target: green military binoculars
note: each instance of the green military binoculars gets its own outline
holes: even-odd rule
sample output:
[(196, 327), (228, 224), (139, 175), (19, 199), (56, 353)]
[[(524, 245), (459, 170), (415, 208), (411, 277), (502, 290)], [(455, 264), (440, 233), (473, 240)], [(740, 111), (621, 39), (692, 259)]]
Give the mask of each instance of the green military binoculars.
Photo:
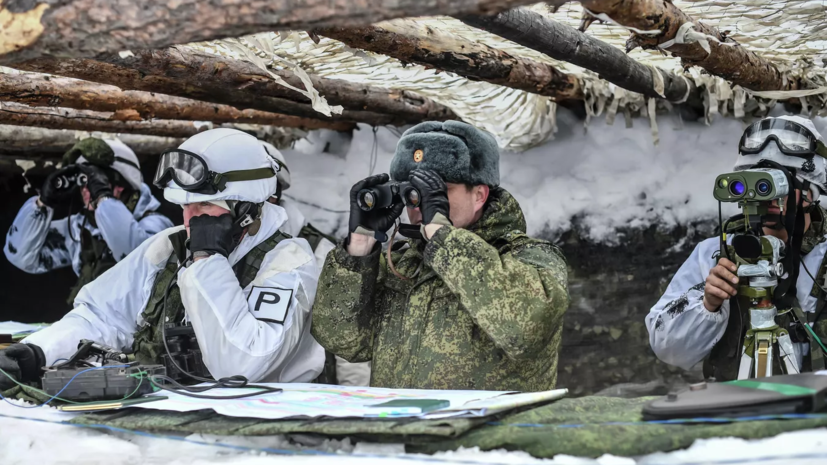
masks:
[(775, 200), (789, 195), (790, 187), (787, 178), (783, 171), (771, 168), (758, 168), (721, 174), (716, 179), (713, 194), (718, 201), (725, 202), (759, 202)]
[(365, 211), (369, 211), (381, 208), (386, 208), (394, 204), (402, 202), (407, 206), (411, 208), (415, 208), (419, 207), (421, 200), (420, 192), (409, 182), (391, 182), (360, 190), (357, 195), (357, 203), (360, 208)]

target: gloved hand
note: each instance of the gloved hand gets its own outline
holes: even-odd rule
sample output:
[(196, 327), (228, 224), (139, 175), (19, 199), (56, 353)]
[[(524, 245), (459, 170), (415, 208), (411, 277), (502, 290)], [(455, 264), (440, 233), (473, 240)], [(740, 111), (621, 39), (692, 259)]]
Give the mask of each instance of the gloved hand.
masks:
[(81, 172), (87, 176), (86, 186), (90, 193), (91, 199), (94, 202), (104, 196), (113, 197), (113, 192), (112, 187), (106, 173), (101, 169), (93, 165), (85, 164), (78, 165)]
[(349, 232), (354, 233), (368, 235), (382, 242), (387, 241), (386, 231), (391, 228), (402, 212), (404, 207), (403, 203), (394, 204), (386, 208), (380, 208), (370, 211), (364, 211), (359, 207), (357, 199), (360, 190), (383, 184), (389, 181), (389, 174), (383, 173), (366, 178), (354, 184), (350, 192), (350, 205)]
[(240, 225), (235, 222), (233, 216), (228, 213), (218, 216), (202, 215), (191, 218), (189, 224), (190, 228), (189, 249), (194, 255), (198, 252), (205, 252), (209, 254), (219, 254), (227, 258), (240, 241), (243, 229)]
[(40, 191), (39, 199), (41, 203), (52, 208), (69, 199), (73, 194), (77, 192), (78, 185), (76, 181), (76, 177), (80, 172), (77, 165), (70, 165), (53, 172), (47, 176)]
[(412, 172), (409, 179), (411, 185), (419, 191), (421, 199), (419, 208), (422, 215), (422, 224), (427, 225), (433, 223), (448, 225), (452, 224), (450, 221), (450, 207), (447, 194), (447, 186), (440, 176), (436, 173), (430, 170), (423, 170), (417, 169)]
[[(42, 368), (46, 365), (45, 356), (41, 348), (33, 344), (15, 343), (5, 349), (0, 350), (0, 367), (7, 375), (11, 376), (19, 382), (29, 384), (34, 383), (38, 384), (42, 376)], [(9, 389), (17, 385), (9, 377), (0, 373), (0, 392)]]

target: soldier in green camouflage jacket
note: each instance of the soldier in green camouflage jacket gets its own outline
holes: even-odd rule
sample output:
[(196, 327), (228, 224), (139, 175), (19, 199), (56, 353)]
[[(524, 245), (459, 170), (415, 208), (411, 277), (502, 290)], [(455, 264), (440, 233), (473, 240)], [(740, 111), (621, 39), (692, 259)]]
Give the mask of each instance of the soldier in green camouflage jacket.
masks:
[(373, 361), (372, 386), (402, 388), (507, 390), (534, 391), (550, 389), (555, 385), (563, 316), (568, 304), (566, 263), (560, 251), (550, 243), (527, 237), (524, 217), (516, 200), (499, 186), (499, 153), (493, 137), (463, 122), (425, 122), (405, 132), (398, 145), (390, 173), (395, 181), (409, 180), (421, 195), (418, 208), (408, 208), (410, 223), (422, 225), (411, 241), (393, 244), (389, 261), (380, 244), (404, 208), (400, 200), (387, 207), (364, 212), (358, 205), (359, 191), (389, 182), (388, 174), (372, 176), (356, 184), (351, 191), (350, 237), (328, 255), (320, 279), (314, 310), (312, 334), (326, 349), (352, 362)]

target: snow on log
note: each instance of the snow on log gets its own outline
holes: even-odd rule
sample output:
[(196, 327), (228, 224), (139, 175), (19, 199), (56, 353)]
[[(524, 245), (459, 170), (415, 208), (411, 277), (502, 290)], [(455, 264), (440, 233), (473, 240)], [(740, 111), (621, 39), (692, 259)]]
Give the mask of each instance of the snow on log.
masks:
[[(629, 57), (620, 49), (587, 35), (568, 25), (556, 22), (538, 13), (522, 8), (518, 8), (491, 16), (462, 16), (457, 18), (469, 25), (495, 34), (524, 46), (543, 53), (553, 58), (565, 61), (595, 72), (602, 78), (622, 88), (651, 97), (665, 98), (673, 102), (684, 101), (688, 95), (696, 91), (694, 83), (669, 72), (642, 64)], [(662, 82), (662, 95), (658, 92)]]
[[(326, 117), (312, 108), (307, 97), (274, 82), (272, 78), (254, 64), (236, 59), (177, 48), (151, 51), (137, 51), (128, 56), (112, 55), (102, 56), (95, 60), (42, 58), (16, 64), (14, 68), (69, 77), (113, 85), (125, 90), (140, 90), (235, 106), (241, 109), (249, 108), (302, 117), (367, 123), (375, 126), (388, 125), (402, 126), (428, 120), (458, 119), (449, 108), (409, 91), (395, 90), (315, 76), (310, 77), (314, 87), (332, 105), (342, 105), (346, 110), (340, 115)], [(272, 70), (288, 83), (299, 88), (305, 87), (292, 72), (284, 70)]]
[(127, 49), (160, 48), (171, 45), (240, 36), (260, 32), (283, 30), (306, 30), (318, 27), (363, 25), (392, 18), (430, 15), (473, 14), (488, 14), (533, 2), (529, 0), (335, 0), (318, 1), (296, 0), (181, 0), (160, 2), (152, 0), (41, 0), (37, 1), (12, 1), (0, 3), (0, 64), (4, 65), (41, 56), (78, 57), (93, 57), (106, 52), (116, 52)]
[(488, 82), (550, 97), (555, 101), (583, 99), (580, 83), (576, 76), (561, 72), (549, 64), (515, 56), (503, 51), (482, 44), (469, 41), (457, 35), (420, 24), (413, 20), (395, 20), (371, 26), (348, 28), (333, 28), (319, 29), (314, 32), (345, 43), (350, 47), (362, 49), (396, 58), (404, 63), (414, 63), (444, 71), (452, 72), (472, 80)]
[(685, 37), (685, 32), (691, 28), (696, 32), (704, 35), (704, 41), (709, 45), (709, 52), (697, 41), (690, 40), (685, 43), (676, 43), (664, 49), (681, 59), (685, 66), (700, 66), (711, 74), (718, 76), (745, 88), (758, 91), (787, 90), (796, 88), (797, 82), (785, 80), (783, 73), (770, 61), (734, 42), (717, 29), (694, 20), (670, 1), (658, 0), (641, 0), (630, 2), (620, 2), (616, 0), (579, 0), (583, 7), (596, 14), (605, 14), (614, 21), (624, 26), (646, 31), (661, 31), (656, 35), (632, 33), (634, 42), (645, 49), (657, 49), (666, 42), (674, 40), (679, 33)]
[(304, 118), (254, 110), (239, 110), (231, 106), (205, 102), (184, 98), (138, 91), (124, 91), (117, 87), (68, 78), (30, 74), (0, 74), (0, 101), (10, 101), (35, 106), (62, 107), (80, 110), (115, 112), (115, 119), (132, 120), (166, 119), (177, 120), (209, 121), (215, 123), (235, 123), (256, 124), (305, 129), (330, 129), (338, 131), (350, 131), (356, 126), (352, 123), (337, 121), (324, 121), (313, 118)]

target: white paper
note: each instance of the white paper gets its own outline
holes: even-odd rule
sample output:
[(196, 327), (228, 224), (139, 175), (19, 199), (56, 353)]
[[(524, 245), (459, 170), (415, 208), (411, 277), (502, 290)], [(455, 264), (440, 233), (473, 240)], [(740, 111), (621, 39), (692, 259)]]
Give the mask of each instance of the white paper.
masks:
[[(304, 383), (287, 384), (266, 384), (270, 386), (281, 388), (284, 392), (273, 394), (266, 394), (245, 399), (223, 400), (197, 399), (179, 395), (168, 391), (161, 391), (153, 395), (168, 396), (167, 400), (136, 405), (137, 408), (177, 411), (181, 412), (208, 409), (225, 416), (272, 419), (329, 417), (342, 418), (388, 418), (411, 417), (436, 418), (465, 415), (482, 416), (518, 406), (563, 397), (566, 389), (539, 393), (515, 394), (504, 391), (463, 391), (396, 389), (328, 385)], [(401, 414), (387, 408), (376, 408), (370, 406), (397, 399), (436, 399), (450, 401), (449, 408), (423, 414)], [(217, 389), (208, 392), (215, 396), (240, 394), (239, 389)]]

